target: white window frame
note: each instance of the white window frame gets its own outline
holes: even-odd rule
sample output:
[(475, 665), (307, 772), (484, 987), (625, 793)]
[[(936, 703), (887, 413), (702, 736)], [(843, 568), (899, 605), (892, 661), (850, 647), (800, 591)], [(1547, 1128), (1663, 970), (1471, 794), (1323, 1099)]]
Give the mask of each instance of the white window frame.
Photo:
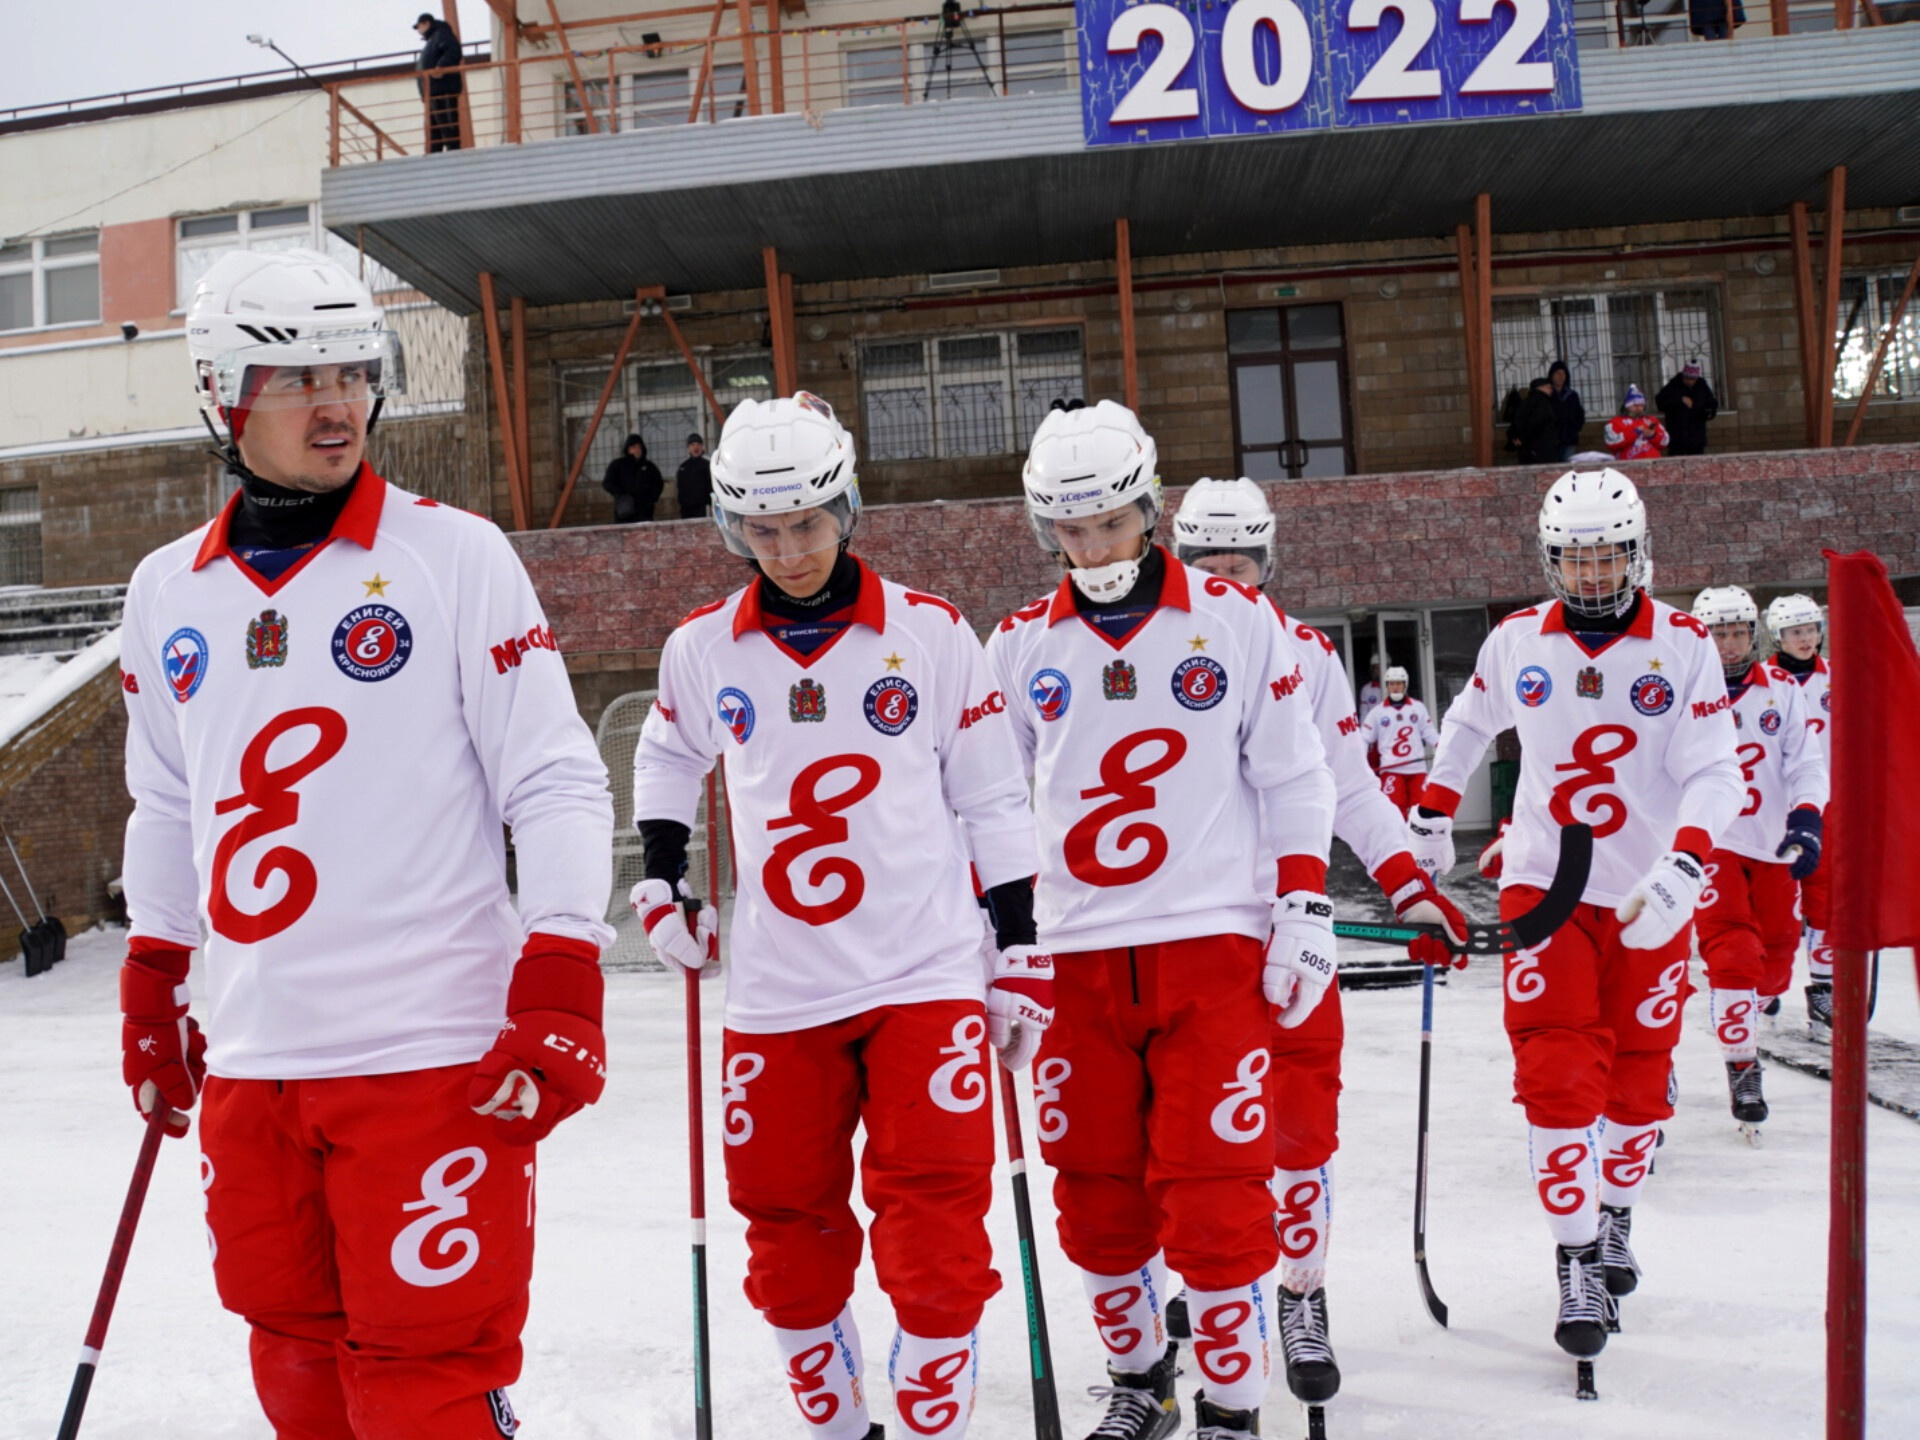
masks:
[[(1836, 320), (1835, 340), (1837, 355), (1833, 389), (1836, 400), (1858, 401), (1873, 356), (1905, 284), (1905, 274), (1895, 270), (1843, 273), (1843, 284), (1847, 289), (1864, 284), (1866, 297), (1851, 333), (1842, 337), (1851, 301), (1844, 296)], [(1878, 402), (1897, 402), (1920, 399), (1920, 297), (1910, 301), (1874, 382), (1873, 395)]]
[[(99, 230), (65, 232), (18, 243), (30, 246), (27, 256), (0, 260), (0, 276), (31, 275), (31, 317), (29, 326), (11, 328), (0, 333), (21, 334), (33, 331), (92, 327), (102, 323), (101, 315)], [(48, 318), (47, 278), (51, 273), (88, 267), (95, 271), (95, 315), (90, 319), (72, 319), (51, 323)], [(65, 255), (47, 255), (47, 247), (91, 235), (95, 244), (92, 250)]]
[[(1075, 396), (1084, 394), (1086, 367), (1084, 323), (1075, 320), (996, 329), (901, 337), (875, 337), (861, 343), (859, 383), (863, 457), (873, 462), (959, 459), (1022, 453), (1045, 410), (1022, 412), (1022, 382), (1044, 379), (1067, 369), (1056, 357), (1021, 358), (1020, 339), (1040, 334), (1073, 333), (1078, 337), (1077, 381), (1065, 387)], [(957, 448), (967, 443), (960, 435), (949, 438), (951, 408), (942, 386), (984, 383), (1000, 385), (1001, 449)], [(927, 454), (891, 453), (875, 429), (871, 399), (877, 392), (906, 393), (919, 389), (927, 418)], [(914, 375), (880, 377), (871, 373), (866, 362), (870, 347), (919, 344), (923, 361), (916, 385)], [(942, 361), (942, 345), (994, 337), (1000, 343), (997, 363)]]
[[(229, 252), (277, 247), (292, 239), (305, 248), (324, 249), (317, 202), (295, 200), (279, 204), (176, 216), (174, 225), (175, 315), (184, 314), (200, 275), (205, 275), (205, 265), (190, 279), (184, 267), (188, 256), (205, 257), (207, 267)], [(235, 229), (204, 236), (189, 236), (184, 232), (195, 223), (229, 218), (235, 220)], [(305, 209), (304, 221), (261, 226), (255, 217), (297, 209)]]

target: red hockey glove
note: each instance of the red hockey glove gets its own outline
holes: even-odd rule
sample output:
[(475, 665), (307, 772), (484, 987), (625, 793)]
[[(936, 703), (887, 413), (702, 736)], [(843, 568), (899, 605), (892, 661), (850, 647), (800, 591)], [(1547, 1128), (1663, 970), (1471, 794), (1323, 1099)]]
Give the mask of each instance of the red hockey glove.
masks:
[(1054, 1018), (1054, 960), (1049, 953), (1034, 945), (1011, 945), (1004, 951), (992, 950), (991, 982), (986, 1001), (989, 1037), (1005, 1069), (1019, 1071), (1031, 1061)]
[(1503, 871), (1504, 841), (1511, 823), (1509, 819), (1500, 821), (1494, 840), (1483, 849), (1477, 860), (1477, 869), (1482, 876), (1490, 880), (1499, 880)]
[(605, 1086), (605, 1043), (601, 1023), (604, 985), (597, 946), (584, 941), (537, 932), (529, 938), (510, 982), (506, 1022), (490, 1051), (479, 1061), (469, 1085), (467, 1102), (479, 1114), (493, 1117), (496, 1132), (507, 1144), (530, 1145), (546, 1137), (561, 1121), (599, 1098)]
[(130, 1086), (137, 1111), (146, 1116), (162, 1101), (172, 1108), (165, 1129), (170, 1136), (185, 1136), (191, 1123), (186, 1112), (193, 1107), (206, 1073), (206, 1041), (195, 1021), (188, 1016), (189, 950), (157, 940), (135, 938), (120, 973), (124, 1081)]
[[(1441, 893), (1423, 871), (1388, 895), (1398, 919), (1407, 924), (1437, 925), (1443, 928), (1455, 947), (1464, 946), (1467, 938), (1467, 922), (1455, 904)], [(1433, 935), (1423, 935), (1409, 943), (1409, 957), (1417, 963), (1466, 968), (1470, 958)]]

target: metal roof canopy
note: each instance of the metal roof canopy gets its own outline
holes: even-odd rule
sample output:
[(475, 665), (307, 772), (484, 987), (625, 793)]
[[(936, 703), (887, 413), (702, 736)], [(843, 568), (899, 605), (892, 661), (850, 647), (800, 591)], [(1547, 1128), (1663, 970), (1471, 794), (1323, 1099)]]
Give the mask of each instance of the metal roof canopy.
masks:
[(1494, 194), (1496, 227), (1506, 234), (1782, 213), (1793, 200), (1816, 201), (1829, 168), (1847, 164), (1850, 208), (1888, 207), (1920, 198), (1920, 24), (1820, 34), (1583, 54), (1584, 110), (1578, 114), (1089, 149), (1083, 145), (1078, 94), (962, 99), (923, 106), (839, 109), (814, 124), (794, 114), (405, 158), (327, 171), (322, 208), (329, 227), (454, 311), (475, 313), (481, 269), (534, 305), (629, 297), (642, 284), (689, 292), (761, 287), (765, 245), (803, 282), (1105, 259), (1113, 253), (1113, 220), (1130, 219), (1135, 256), (1449, 235), (1482, 189)]

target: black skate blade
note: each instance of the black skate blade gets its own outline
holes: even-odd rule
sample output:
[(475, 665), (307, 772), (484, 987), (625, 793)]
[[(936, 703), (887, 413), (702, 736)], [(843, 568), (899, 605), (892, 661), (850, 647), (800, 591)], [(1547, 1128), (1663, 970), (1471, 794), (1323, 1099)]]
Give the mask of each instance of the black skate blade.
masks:
[(1307, 1440), (1327, 1440), (1324, 1405), (1318, 1404), (1304, 1406), (1307, 1423)]
[(1576, 1361), (1576, 1399), (1582, 1401), (1594, 1401), (1598, 1399), (1594, 1376), (1594, 1363), (1590, 1358)]

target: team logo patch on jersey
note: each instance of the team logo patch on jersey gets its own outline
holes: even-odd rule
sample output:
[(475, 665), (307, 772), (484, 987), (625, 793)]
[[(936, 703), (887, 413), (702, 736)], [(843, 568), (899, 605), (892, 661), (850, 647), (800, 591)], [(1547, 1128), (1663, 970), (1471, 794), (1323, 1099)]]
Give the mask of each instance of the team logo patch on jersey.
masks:
[(803, 677), (789, 689), (789, 720), (794, 723), (823, 722), (826, 715), (826, 701), (824, 687), (811, 677)]
[(1631, 693), (1631, 700), (1636, 712), (1646, 716), (1656, 716), (1664, 713), (1672, 707), (1675, 697), (1674, 687), (1664, 676), (1650, 672), (1634, 682)]
[(1595, 667), (1588, 666), (1579, 671), (1576, 678), (1576, 693), (1578, 697), (1598, 700), (1603, 697), (1604, 687), (1604, 675)]
[(169, 636), (162, 649), (163, 670), (176, 701), (184, 703), (194, 695), (203, 683), (208, 667), (210, 653), (203, 635), (192, 627), (181, 627)]
[(1516, 695), (1522, 705), (1528, 708), (1537, 708), (1546, 703), (1552, 692), (1552, 681), (1549, 673), (1539, 666), (1527, 666), (1517, 676), (1515, 684)]
[(282, 667), (286, 661), (289, 626), (287, 619), (276, 611), (269, 609), (261, 612), (257, 619), (250, 620), (247, 627), (246, 658), (249, 669)]
[(755, 708), (750, 698), (741, 689), (726, 687), (719, 691), (716, 704), (718, 716), (730, 732), (737, 743), (744, 744), (752, 734), (755, 721)]
[(1759, 718), (1759, 728), (1766, 734), (1770, 736), (1778, 732), (1782, 723), (1781, 716), (1777, 710), (1769, 708)]
[(335, 663), (344, 674), (358, 681), (369, 682), (386, 680), (403, 668), (410, 657), (413, 643), (410, 626), (404, 616), (390, 606), (376, 604), (356, 607), (339, 622), (333, 635), (331, 648)]
[(1116, 659), (1102, 669), (1102, 686), (1104, 698), (1110, 700), (1131, 700), (1138, 697), (1137, 674), (1135, 668), (1123, 659)]
[(1825, 711), (1831, 712), (1831, 690), (1821, 692), (1820, 700), (1821, 708)]
[(1071, 696), (1071, 686), (1066, 676), (1058, 670), (1049, 668), (1036, 672), (1029, 681), (1029, 696), (1043, 722), (1057, 721), (1067, 713)]
[(871, 725), (882, 734), (896, 736), (904, 732), (917, 716), (918, 702), (916, 691), (904, 677), (893, 676), (876, 681), (867, 691), (864, 700), (864, 712)]
[(1173, 695), (1182, 705), (1191, 710), (1204, 711), (1217, 705), (1227, 693), (1228, 681), (1224, 667), (1207, 655), (1191, 656), (1176, 666), (1172, 678)]

